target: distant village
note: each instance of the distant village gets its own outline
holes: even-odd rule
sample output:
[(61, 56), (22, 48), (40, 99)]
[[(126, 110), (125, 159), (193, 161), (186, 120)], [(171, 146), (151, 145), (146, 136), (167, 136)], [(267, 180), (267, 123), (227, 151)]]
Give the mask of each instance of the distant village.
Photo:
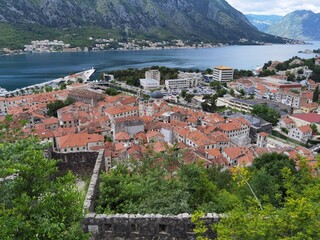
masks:
[[(10, 49), (8, 48), (0, 49), (0, 55), (3, 54), (39, 53), (50, 52), (74, 52), (85, 51), (83, 52), (92, 51), (117, 50), (150, 50), (167, 49), (171, 49), (204, 48), (208, 48), (221, 47), (226, 45), (218, 42), (218, 44), (209, 42), (198, 42), (196, 43), (179, 39), (168, 41), (159, 41), (155, 42), (150, 40), (138, 40), (136, 39), (120, 40), (113, 38), (97, 38), (89, 37), (88, 41), (92, 43), (90, 45), (83, 47), (77, 46), (73, 46), (60, 40), (34, 40), (29, 44), (25, 45), (23, 49)], [(248, 40), (246, 39), (241, 39), (240, 42), (245, 44)], [(265, 43), (256, 41), (255, 44), (263, 45)]]
[[(42, 142), (50, 144), (55, 152), (65, 154), (69, 153), (96, 152), (103, 149), (107, 169), (130, 160), (143, 158), (146, 149), (150, 147), (157, 152), (165, 152), (171, 146), (184, 150), (183, 160), (187, 163), (202, 161), (206, 167), (219, 165), (224, 168), (235, 166), (250, 166), (254, 158), (266, 152), (276, 152), (283, 153), (298, 161), (299, 156), (304, 156), (312, 167), (316, 164), (315, 155), (320, 145), (315, 144), (310, 148), (305, 147), (309, 140), (317, 141), (320, 124), (319, 103), (313, 99), (319, 84), (310, 79), (310, 70), (304, 66), (287, 70), (297, 75), (305, 75), (305, 80), (301, 82), (291, 82), (286, 80), (287, 76), (279, 71), (276, 76), (260, 77), (247, 77), (234, 80), (234, 69), (224, 66), (217, 66), (212, 69), (212, 74), (180, 72), (177, 79), (168, 79), (161, 83), (159, 70), (150, 70), (145, 72), (145, 78), (140, 80), (141, 88), (128, 86), (128, 89), (137, 89), (136, 94), (122, 92), (114, 96), (107, 95), (105, 90), (118, 82), (113, 76), (104, 74), (104, 79), (97, 81), (80, 81), (77, 77), (71, 78), (65, 89), (32, 94), (25, 92), (19, 96), (0, 98), (0, 112), (2, 120), (8, 115), (12, 115), (15, 122), (27, 119), (27, 123), (23, 128), (24, 134), (37, 136)], [(216, 92), (210, 86), (211, 82), (223, 83), (228, 93), (216, 99), (216, 105), (225, 110), (211, 113), (202, 110), (203, 95), (212, 95)], [(276, 126), (259, 117), (251, 114), (252, 109), (260, 103), (278, 111), (281, 116)], [(70, 99), (72, 104), (57, 109), (56, 116), (48, 116), (48, 106), (58, 101), (65, 101)], [(189, 102), (183, 101), (182, 92), (195, 93)], [(320, 65), (320, 58), (314, 63)], [(269, 66), (272, 70), (276, 62)], [(125, 83), (118, 83), (124, 87)]]

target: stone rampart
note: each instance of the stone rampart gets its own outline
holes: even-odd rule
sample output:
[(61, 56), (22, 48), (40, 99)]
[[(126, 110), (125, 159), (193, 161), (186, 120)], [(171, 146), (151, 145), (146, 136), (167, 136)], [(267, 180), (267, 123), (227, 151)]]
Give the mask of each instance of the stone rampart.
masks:
[[(110, 215), (90, 213), (86, 215), (86, 216), (83, 222), (83, 228), (86, 232), (90, 232), (91, 234), (90, 240), (129, 240), (133, 239), (160, 240), (167, 240), (171, 239), (180, 240), (193, 240), (197, 238), (193, 230), (194, 226), (191, 221), (191, 215), (187, 214), (182, 214), (173, 216), (153, 215), (154, 214), (146, 215), (134, 215), (122, 214)], [(211, 225), (219, 221), (219, 216), (215, 214), (207, 214), (203, 219), (208, 227), (207, 235), (211, 240), (217, 237), (210, 228)]]
[[(116, 215), (97, 214), (94, 212), (95, 208), (95, 201), (97, 197), (100, 182), (99, 177), (100, 173), (105, 169), (105, 162), (103, 158), (103, 151), (101, 151), (97, 157), (90, 183), (84, 204), (85, 217), (82, 222), (83, 231), (91, 233), (90, 240), (138, 240), (142, 239), (149, 240), (195, 240), (196, 236), (193, 231), (194, 225), (191, 221), (191, 215), (186, 213), (172, 216), (170, 215), (158, 215), (152, 214), (146, 215), (114, 214)], [(215, 239), (216, 235), (210, 228), (211, 225), (219, 221), (219, 215), (215, 214), (207, 214), (203, 218), (208, 228), (207, 236), (211, 239)]]

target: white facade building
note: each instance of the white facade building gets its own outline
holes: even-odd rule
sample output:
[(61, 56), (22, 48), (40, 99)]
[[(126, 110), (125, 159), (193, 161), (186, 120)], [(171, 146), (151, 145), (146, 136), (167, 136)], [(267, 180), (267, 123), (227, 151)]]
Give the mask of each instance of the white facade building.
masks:
[(312, 134), (312, 130), (310, 126), (308, 125), (304, 125), (306, 126), (302, 126), (295, 128), (290, 129), (289, 133), (288, 134), (289, 138), (302, 142), (307, 142), (310, 137), (311, 139)]
[(159, 82), (159, 84), (161, 79), (161, 75), (160, 71), (156, 70), (148, 70), (150, 71), (146, 71), (145, 74), (145, 78), (148, 79), (153, 79)]
[(198, 85), (198, 79), (187, 78), (185, 79), (171, 79), (165, 80), (165, 85), (167, 89), (177, 89), (190, 88), (194, 87)]
[(234, 69), (233, 69), (229, 67), (223, 66), (218, 66), (213, 68), (213, 81), (226, 82), (232, 81), (233, 79), (234, 73)]
[(190, 78), (200, 80), (204, 79), (203, 78), (202, 73), (198, 72), (200, 73), (192, 72), (185, 72), (179, 71), (178, 75), (178, 79), (185, 79)]

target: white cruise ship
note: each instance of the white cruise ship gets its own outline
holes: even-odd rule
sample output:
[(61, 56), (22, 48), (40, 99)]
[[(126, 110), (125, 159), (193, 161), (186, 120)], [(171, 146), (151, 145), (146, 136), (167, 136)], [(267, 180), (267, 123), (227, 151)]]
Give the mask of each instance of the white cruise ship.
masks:
[(0, 86), (0, 96), (4, 96), (9, 93), (5, 88), (1, 88)]

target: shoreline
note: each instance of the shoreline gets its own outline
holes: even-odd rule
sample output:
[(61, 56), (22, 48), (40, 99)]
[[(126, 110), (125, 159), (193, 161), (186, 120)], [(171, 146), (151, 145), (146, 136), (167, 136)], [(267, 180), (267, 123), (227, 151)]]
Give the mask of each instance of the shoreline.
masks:
[(94, 53), (103, 52), (110, 52), (135, 51), (148, 51), (169, 50), (176, 50), (197, 49), (208, 49), (219, 48), (237, 46), (260, 46), (281, 45), (315, 45), (311, 42), (306, 42), (302, 43), (285, 43), (281, 44), (277, 43), (254, 44), (233, 44), (235, 45), (226, 44), (216, 45), (211, 47), (205, 46), (207, 47), (193, 47), (189, 46), (185, 47), (180, 47), (174, 46), (166, 47), (138, 49), (120, 49), (122, 48), (116, 49), (92, 50), (88, 51), (80, 50), (82, 51), (59, 51), (39, 52), (26, 52), (22, 50), (22, 52), (16, 53), (0, 54), (0, 57), (5, 56), (27, 55), (32, 54), (42, 54), (63, 53), (91, 53), (96, 52)]

